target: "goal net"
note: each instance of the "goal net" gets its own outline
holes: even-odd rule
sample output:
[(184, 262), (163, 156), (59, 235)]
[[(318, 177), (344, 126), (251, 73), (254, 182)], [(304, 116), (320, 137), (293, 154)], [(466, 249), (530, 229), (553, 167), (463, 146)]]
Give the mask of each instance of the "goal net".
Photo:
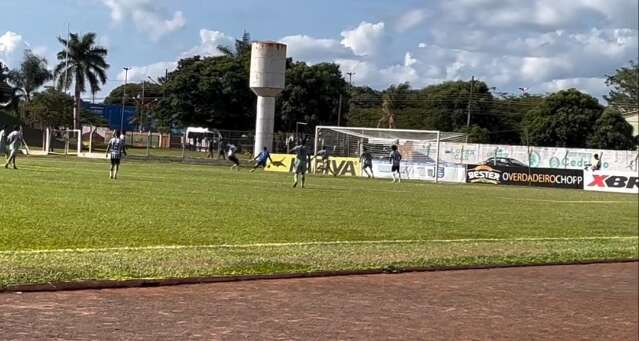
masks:
[(81, 153), (82, 145), (81, 130), (65, 129), (47, 129), (45, 136), (45, 146), (47, 154), (64, 155), (78, 155)]
[[(404, 178), (439, 181), (461, 178), (464, 173), (457, 169), (446, 171), (446, 167), (453, 166), (441, 163), (440, 152), (442, 142), (464, 142), (466, 134), (437, 131), (421, 130), (389, 129), (325, 126), (317, 126), (315, 137), (315, 155), (329, 154), (329, 158), (334, 157), (359, 158), (365, 150), (373, 156), (373, 170), (376, 177), (391, 177), (389, 158), (392, 145), (396, 145), (402, 156), (402, 162), (401, 173)], [(445, 173), (451, 173), (450, 177)]]

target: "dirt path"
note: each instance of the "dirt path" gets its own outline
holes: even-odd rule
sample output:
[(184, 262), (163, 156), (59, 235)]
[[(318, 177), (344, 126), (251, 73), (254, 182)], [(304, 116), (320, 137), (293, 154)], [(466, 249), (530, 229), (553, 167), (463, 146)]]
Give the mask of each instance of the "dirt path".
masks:
[(266, 340), (280, 339), (321, 340), (349, 339), (362, 340), (522, 340), (533, 339), (582, 340), (637, 340), (638, 326), (638, 263), (608, 264), (475, 270), (281, 280), (270, 280), (151, 288), (75, 291), (48, 293), (0, 294), (0, 338), (4, 340), (59, 339), (140, 340), (235, 339)]

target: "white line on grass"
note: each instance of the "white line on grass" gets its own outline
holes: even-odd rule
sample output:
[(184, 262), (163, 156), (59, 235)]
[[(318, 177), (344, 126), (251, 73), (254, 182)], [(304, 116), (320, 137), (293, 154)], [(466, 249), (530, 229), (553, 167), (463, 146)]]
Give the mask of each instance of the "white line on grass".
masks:
[(308, 246), (329, 245), (344, 245), (405, 244), (428, 243), (454, 243), (491, 242), (514, 242), (537, 241), (569, 241), (592, 240), (625, 240), (638, 239), (638, 236), (605, 236), (603, 237), (577, 237), (573, 238), (567, 237), (531, 238), (515, 238), (509, 239), (489, 238), (467, 239), (420, 240), (379, 240), (357, 241), (325, 241), (274, 243), (232, 244), (190, 245), (164, 245), (121, 247), (99, 248), (54, 249), (36, 250), (30, 250), (0, 251), (0, 255), (13, 254), (30, 254), (53, 253), (81, 253), (115, 251), (130, 251), (163, 250), (200, 249), (225, 248), (241, 248), (264, 247)]
[(562, 200), (540, 199), (514, 198), (507, 197), (499, 197), (502, 199), (522, 201), (544, 202), (555, 203), (581, 204), (607, 204), (618, 203), (637, 204), (633, 201), (615, 200), (591, 200), (587, 201), (577, 200)]

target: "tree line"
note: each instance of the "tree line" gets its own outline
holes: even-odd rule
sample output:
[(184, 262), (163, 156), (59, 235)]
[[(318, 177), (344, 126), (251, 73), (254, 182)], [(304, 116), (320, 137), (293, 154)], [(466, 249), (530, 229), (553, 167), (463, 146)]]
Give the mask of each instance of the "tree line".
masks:
[[(311, 129), (317, 125), (340, 125), (408, 129), (436, 130), (467, 133), (471, 142), (616, 149), (634, 149), (638, 142), (623, 115), (638, 114), (639, 65), (632, 61), (607, 77), (606, 83), (610, 88), (605, 107), (593, 97), (573, 88), (543, 95), (501, 93), (482, 80), (450, 81), (415, 89), (407, 83), (393, 85), (383, 91), (364, 86), (351, 86), (345, 79), (338, 65), (333, 63), (308, 64), (288, 58), (286, 68), (286, 86), (276, 104), (275, 130), (286, 132), (295, 131), (296, 122), (306, 122)], [(155, 80), (150, 79), (117, 87), (103, 100), (107, 104), (124, 104), (138, 107), (134, 123), (138, 126), (164, 130), (189, 126), (202, 126), (220, 129), (249, 130), (254, 129), (256, 97), (249, 88), (251, 40), (246, 32), (232, 47), (220, 45), (221, 56), (209, 57), (195, 56), (180, 60), (176, 69)], [(58, 64), (50, 72), (44, 59), (27, 50), (20, 68), (12, 71), (0, 64), (0, 120), (13, 120), (39, 127), (78, 127), (82, 124), (104, 124), (102, 119), (82, 109), (80, 98), (85, 93), (96, 94), (106, 82), (108, 50), (95, 44), (96, 34), (90, 33), (84, 35), (70, 34), (68, 39), (58, 38), (62, 48), (57, 55)], [(53, 79), (55, 86), (39, 91), (43, 84)], [(73, 96), (66, 95), (66, 90), (72, 90)]]

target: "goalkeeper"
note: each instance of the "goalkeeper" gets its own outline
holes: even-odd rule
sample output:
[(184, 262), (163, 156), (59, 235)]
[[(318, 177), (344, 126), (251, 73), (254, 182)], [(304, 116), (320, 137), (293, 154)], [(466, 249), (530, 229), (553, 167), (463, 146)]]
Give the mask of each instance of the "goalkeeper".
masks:
[(264, 147), (262, 152), (261, 152), (252, 160), (256, 161), (256, 163), (254, 167), (250, 170), (250, 172), (254, 172), (257, 168), (261, 168), (263, 169), (267, 166), (267, 161), (273, 162), (273, 161), (270, 156), (270, 154), (267, 147)]

